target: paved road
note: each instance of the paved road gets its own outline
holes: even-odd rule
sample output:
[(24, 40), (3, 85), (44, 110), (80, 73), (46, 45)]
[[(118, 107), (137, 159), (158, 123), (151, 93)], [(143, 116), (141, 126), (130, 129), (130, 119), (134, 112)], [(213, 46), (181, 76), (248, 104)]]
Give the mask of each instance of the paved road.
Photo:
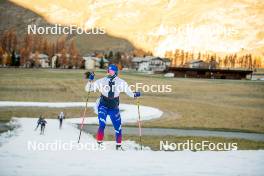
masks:
[[(239, 132), (230, 132), (218, 131), (200, 130), (180, 129), (175, 129), (155, 128), (143, 128), (142, 130), (142, 134), (145, 135), (151, 135), (164, 136), (168, 135), (183, 136), (208, 136), (217, 137), (236, 138), (245, 139), (257, 141), (264, 141), (264, 134), (253, 133)], [(138, 135), (138, 128), (134, 127), (123, 127), (122, 129), (124, 134), (134, 135)], [(83, 130), (89, 133), (94, 134), (97, 132), (97, 125), (85, 125)], [(105, 132), (109, 134), (114, 134), (114, 131), (112, 126), (107, 126), (105, 130), (107, 130)]]
[(4, 132), (8, 130), (13, 129), (6, 123), (0, 122), (0, 133)]

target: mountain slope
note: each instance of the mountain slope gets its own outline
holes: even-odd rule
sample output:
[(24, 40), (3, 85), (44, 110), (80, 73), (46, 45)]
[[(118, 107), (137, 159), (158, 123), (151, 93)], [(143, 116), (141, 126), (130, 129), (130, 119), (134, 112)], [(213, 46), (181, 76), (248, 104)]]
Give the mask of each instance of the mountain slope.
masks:
[(169, 50), (173, 50), (177, 48), (196, 52), (200, 51), (203, 52), (207, 51), (225, 53), (232, 53), (244, 50), (251, 52), (252, 54), (257, 53), (263, 54), (264, 38), (263, 27), (264, 29), (264, 1), (260, 0), (236, 0), (230, 1), (224, 0), (186, 0), (182, 1), (176, 0), (143, 0), (136, 0), (132, 1), (120, 0), (115, 0), (111, 1), (105, 0), (79, 0), (77, 4), (75, 1), (69, 0), (48, 1), (44, 0), (35, 1), (31, 0), (12, 0), (12, 1), (41, 15), (51, 23), (76, 24), (85, 28), (96, 27), (104, 27), (109, 34), (126, 39), (138, 47), (148, 51), (152, 51), (157, 55), (164, 55), (165, 51)]
[[(2, 1), (0, 5), (0, 37), (4, 32), (6, 30), (11, 29), (15, 29), (21, 41), (23, 39), (21, 36), (27, 33), (27, 29), (28, 25), (45, 26), (55, 26), (40, 15), (30, 10), (17, 5), (11, 2), (6, 1)], [(88, 35), (86, 34), (78, 35), (68, 35), (66, 40), (74, 39), (76, 40), (77, 46), (81, 54), (84, 54), (91, 51), (102, 51), (106, 50), (123, 51), (129, 51), (134, 49), (134, 46), (130, 42), (125, 39), (120, 38), (111, 36), (107, 34), (99, 35)], [(54, 41), (62, 35), (55, 35), (49, 34), (44, 36)]]

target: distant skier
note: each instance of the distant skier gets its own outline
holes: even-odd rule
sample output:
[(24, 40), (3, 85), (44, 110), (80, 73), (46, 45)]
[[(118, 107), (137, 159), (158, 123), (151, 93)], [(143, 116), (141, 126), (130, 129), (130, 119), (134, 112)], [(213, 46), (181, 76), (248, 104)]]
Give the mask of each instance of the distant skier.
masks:
[(41, 128), (40, 135), (44, 134), (45, 127), (47, 123), (47, 121), (43, 118), (40, 122)]
[(133, 98), (140, 96), (140, 92), (132, 92), (127, 83), (123, 80), (118, 77), (118, 69), (116, 65), (110, 64), (107, 70), (107, 76), (98, 80), (93, 83), (94, 77), (94, 73), (89, 73), (88, 76), (89, 81), (85, 87), (86, 91), (95, 91), (98, 89), (101, 94), (100, 98), (98, 98), (97, 103), (99, 126), (97, 134), (97, 141), (99, 145), (102, 145), (103, 140), (104, 136), (104, 130), (106, 125), (106, 121), (107, 115), (109, 115), (115, 130), (116, 142), (116, 150), (123, 150), (121, 146), (122, 139), (122, 135), (121, 120), (119, 108), (119, 96), (120, 92), (125, 92), (129, 96)]
[(41, 123), (41, 122), (43, 118), (41, 114), (37, 122), (37, 127), (36, 125), (35, 131), (36, 131)]
[(58, 117), (60, 123), (59, 128), (61, 129), (63, 121), (65, 118), (65, 116), (63, 112), (60, 112), (59, 116)]

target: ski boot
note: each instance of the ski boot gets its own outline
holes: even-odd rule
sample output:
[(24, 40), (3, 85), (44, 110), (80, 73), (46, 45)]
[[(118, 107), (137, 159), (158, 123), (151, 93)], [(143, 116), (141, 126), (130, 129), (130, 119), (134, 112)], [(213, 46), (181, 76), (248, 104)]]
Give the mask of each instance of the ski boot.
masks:
[(102, 149), (103, 146), (103, 142), (101, 141), (97, 141), (98, 147), (100, 149)]
[(122, 144), (116, 144), (116, 150), (119, 151), (124, 151), (124, 150), (121, 145)]

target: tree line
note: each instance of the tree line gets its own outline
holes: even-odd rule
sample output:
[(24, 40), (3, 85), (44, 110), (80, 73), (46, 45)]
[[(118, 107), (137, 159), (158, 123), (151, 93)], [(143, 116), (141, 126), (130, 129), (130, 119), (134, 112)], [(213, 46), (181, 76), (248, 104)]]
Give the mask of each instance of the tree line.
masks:
[[(57, 57), (56, 63), (56, 67), (63, 68), (84, 68), (84, 61), (77, 47), (76, 43), (74, 39), (67, 40), (67, 36), (63, 35), (55, 39), (48, 39), (40, 35), (32, 35), (34, 34), (19, 36), (14, 29), (9, 29), (4, 32), (0, 38), (0, 65), (11, 66), (34, 67), (40, 66), (40, 54), (44, 54), (48, 56), (49, 65), (51, 65), (53, 56)], [(105, 51), (96, 51), (91, 53), (91, 56), (108, 59), (110, 63), (114, 63), (119, 65), (121, 67), (131, 67), (132, 63), (131, 61), (133, 57), (138, 56), (144, 57), (145, 56), (153, 54), (150, 52), (146, 52), (140, 49), (136, 49), (122, 52), (120, 51), (113, 51), (109, 50)], [(104, 60), (102, 59), (100, 63), (100, 67), (104, 67)], [(15, 57), (19, 55), (19, 59)]]
[[(40, 59), (39, 55), (44, 54), (48, 56), (48, 60), (51, 64), (52, 60), (51, 61), (52, 57), (56, 55), (59, 56), (56, 64), (60, 67), (80, 67), (82, 63), (81, 62), (81, 56), (77, 48), (75, 41), (71, 39), (67, 41), (65, 36), (61, 36), (53, 41), (46, 38), (40, 35), (35, 35), (31, 34), (18, 38), (16, 31), (14, 29), (5, 31), (0, 39), (0, 65), (19, 66), (25, 66), (29, 65), (38, 66), (40, 63)], [(16, 56), (19, 56), (19, 60), (16, 62)]]
[(171, 59), (172, 63), (171, 65), (174, 67), (183, 66), (192, 60), (202, 60), (209, 63), (209, 62), (216, 61), (219, 67), (222, 68), (239, 68), (250, 69), (261, 68), (262, 66), (262, 61), (260, 56), (254, 56), (254, 57), (250, 54), (239, 55), (235, 53), (234, 54), (230, 54), (223, 56), (218, 56), (215, 52), (214, 54), (202, 53), (200, 52), (196, 54), (192, 52), (188, 52), (183, 50), (177, 49), (174, 51), (168, 51), (165, 53), (165, 57)]
[[(44, 54), (48, 56), (49, 65), (51, 65), (53, 56), (56, 56), (56, 67), (63, 68), (84, 68), (84, 62), (74, 39), (67, 39), (67, 36), (61, 36), (55, 39), (48, 39), (40, 35), (26, 35), (19, 37), (14, 29), (9, 29), (3, 33), (0, 39), (0, 65), (13, 66), (35, 67), (40, 66), (40, 54)], [(165, 53), (165, 57), (171, 59), (171, 66), (178, 67), (178, 66), (182, 67), (190, 61), (196, 59), (205, 61), (209, 63), (210, 62), (215, 61), (220, 68), (238, 68), (253, 69), (262, 67), (262, 61), (260, 56), (252, 56), (252, 54), (248, 54), (240, 55), (235, 53), (222, 56), (210, 53), (195, 53), (177, 49), (173, 51), (168, 51)], [(99, 58), (107, 58), (109, 62), (117, 64), (121, 67), (131, 67), (132, 65), (131, 61), (133, 57), (153, 56), (152, 52), (147, 52), (140, 49), (134, 49), (134, 50), (125, 52), (115, 51), (92, 52), (94, 56)], [(101, 68), (104, 64), (102, 59), (100, 63)]]

